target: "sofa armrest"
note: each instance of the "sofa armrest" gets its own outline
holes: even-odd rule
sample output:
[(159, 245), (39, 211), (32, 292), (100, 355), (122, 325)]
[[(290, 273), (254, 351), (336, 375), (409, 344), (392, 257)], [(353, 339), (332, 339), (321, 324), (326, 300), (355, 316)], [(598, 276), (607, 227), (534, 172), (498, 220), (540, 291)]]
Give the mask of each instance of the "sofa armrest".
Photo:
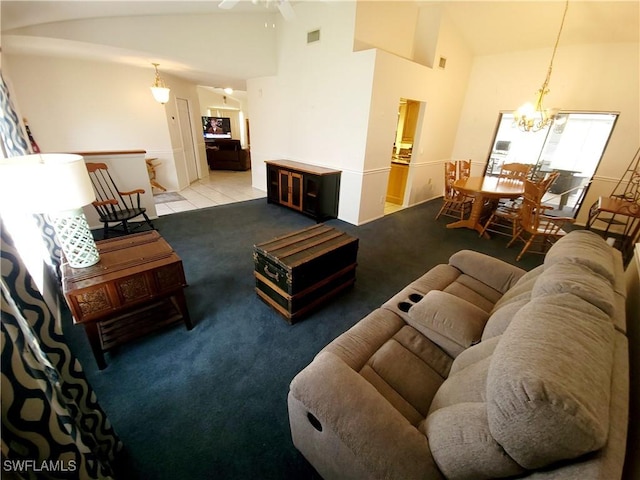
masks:
[(439, 346), (453, 359), (473, 344), (480, 342), (485, 325), (489, 317), (489, 313), (461, 298), (443, 291), (431, 290), (421, 300), (410, 308), (408, 312), (408, 323), (417, 330)]
[[(398, 478), (407, 479), (427, 478), (440, 479), (441, 475), (430, 453), (426, 437), (393, 407), (370, 383), (331, 352), (322, 352), (291, 381), (289, 408), (292, 436), (295, 445), (319, 471), (325, 477), (338, 476), (343, 469), (353, 469), (349, 464), (340, 465), (339, 458), (355, 458), (362, 472), (366, 472), (367, 478)], [(326, 452), (331, 451), (331, 462), (326, 459)]]
[(462, 250), (450, 256), (449, 264), (455, 267), (465, 274), (470, 276), (502, 293), (504, 293), (512, 287), (527, 271), (498, 259), (482, 253), (470, 250)]

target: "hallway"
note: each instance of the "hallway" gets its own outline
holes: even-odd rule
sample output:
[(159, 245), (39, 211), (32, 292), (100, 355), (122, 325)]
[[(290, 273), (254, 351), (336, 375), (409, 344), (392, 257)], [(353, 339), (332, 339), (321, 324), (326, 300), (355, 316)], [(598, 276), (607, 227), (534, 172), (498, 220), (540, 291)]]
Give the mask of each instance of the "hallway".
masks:
[(251, 186), (251, 170), (243, 171), (238, 171), (212, 170), (207, 178), (196, 181), (186, 188), (179, 192), (156, 193), (154, 197), (158, 216), (232, 203), (266, 197), (266, 192), (262, 191)]

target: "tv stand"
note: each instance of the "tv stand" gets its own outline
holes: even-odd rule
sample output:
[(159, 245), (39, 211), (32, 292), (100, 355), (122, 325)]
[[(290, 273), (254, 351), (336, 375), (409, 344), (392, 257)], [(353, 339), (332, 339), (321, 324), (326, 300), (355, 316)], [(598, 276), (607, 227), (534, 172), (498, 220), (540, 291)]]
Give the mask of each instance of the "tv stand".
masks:
[(267, 199), (269, 203), (275, 203), (293, 209), (313, 218), (318, 222), (333, 218), (337, 219), (341, 171), (306, 164), (288, 160), (271, 160), (265, 162), (267, 170)]

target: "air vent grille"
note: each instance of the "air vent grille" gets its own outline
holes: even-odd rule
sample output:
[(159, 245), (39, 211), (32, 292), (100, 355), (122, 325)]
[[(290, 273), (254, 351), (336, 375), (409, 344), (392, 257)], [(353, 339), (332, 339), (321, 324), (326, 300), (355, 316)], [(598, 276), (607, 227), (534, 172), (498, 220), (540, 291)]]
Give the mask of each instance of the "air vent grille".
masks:
[(307, 33), (307, 44), (309, 44), (317, 42), (320, 40), (320, 30), (318, 29), (314, 30)]

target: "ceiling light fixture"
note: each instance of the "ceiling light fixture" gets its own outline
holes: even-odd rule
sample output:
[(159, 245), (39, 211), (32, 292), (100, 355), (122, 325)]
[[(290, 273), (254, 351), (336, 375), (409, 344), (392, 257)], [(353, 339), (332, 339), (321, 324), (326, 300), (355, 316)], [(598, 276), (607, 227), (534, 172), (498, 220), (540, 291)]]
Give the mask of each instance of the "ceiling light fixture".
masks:
[(226, 87), (225, 89), (224, 87), (224, 92), (228, 95), (234, 94), (232, 93), (234, 92), (232, 88), (228, 87)]
[(159, 63), (151, 63), (155, 68), (155, 80), (153, 86), (150, 87), (154, 98), (156, 101), (162, 104), (166, 104), (169, 99), (170, 89), (165, 85), (164, 81), (160, 78), (158, 70)]
[(536, 132), (550, 126), (554, 121), (558, 113), (557, 109), (545, 109), (543, 105), (544, 96), (549, 93), (548, 87), (550, 80), (552, 71), (553, 63), (567, 13), (569, 1), (566, 0), (564, 12), (548, 69), (546, 77), (541, 87), (536, 94), (535, 105), (528, 103), (524, 104), (514, 113), (518, 128), (526, 132)]

